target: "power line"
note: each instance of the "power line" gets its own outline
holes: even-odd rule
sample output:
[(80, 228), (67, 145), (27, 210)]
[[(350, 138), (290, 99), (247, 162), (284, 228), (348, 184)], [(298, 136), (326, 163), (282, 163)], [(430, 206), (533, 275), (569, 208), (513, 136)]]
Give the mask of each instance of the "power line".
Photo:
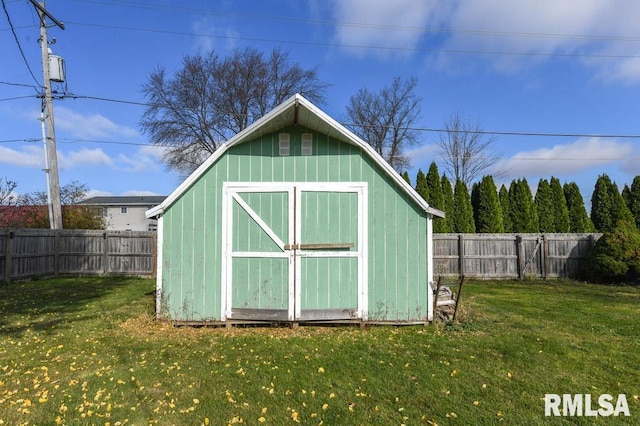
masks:
[(34, 74), (27, 60), (24, 52), (20, 43), (14, 27), (7, 9), (5, 2), (5, 0), (1, 0), (4, 12), (6, 16), (12, 32), (14, 38), (20, 52), (23, 60), (31, 76), (37, 85), (40, 85)]
[(38, 91), (38, 89), (36, 86), (27, 84), (18, 83), (14, 83), (10, 82), (0, 81), (0, 84), (12, 86), (23, 87), (33, 88), (34, 90)]
[(130, 1), (115, 1), (108, 2), (96, 0), (83, 0), (95, 4), (157, 10), (168, 10), (183, 11), (194, 14), (201, 15), (225, 16), (235, 18), (245, 18), (261, 20), (274, 20), (328, 26), (391, 30), (396, 31), (406, 31), (435, 34), (441, 33), (464, 34), (487, 36), (534, 38), (553, 38), (622, 41), (640, 41), (640, 37), (634, 37), (602, 35), (548, 33), (520, 32), (478, 30), (441, 28), (435, 28), (366, 23), (323, 20), (304, 17), (261, 14), (226, 12), (228, 11), (164, 5)]
[[(592, 157), (582, 157), (578, 158), (574, 157), (559, 157), (512, 157), (500, 158), (512, 161), (562, 161), (564, 162), (569, 161), (580, 162), (585, 161), (608, 162), (612, 161), (635, 160), (640, 157), (600, 157), (596, 158)], [(81, 139), (60, 138), (59, 141), (65, 144), (71, 144), (79, 142), (112, 145), (125, 145), (132, 146), (155, 147), (161, 148), (163, 146), (151, 143), (127, 142), (103, 140)], [(27, 139), (18, 139), (0, 140), (0, 144), (4, 143), (8, 143), (29, 142), (27, 143), (39, 142), (39, 139), (35, 138), (29, 138)]]
[(100, 140), (84, 139), (80, 139), (60, 138), (59, 140), (63, 141), (63, 143), (75, 143), (80, 142), (101, 144), (118, 145), (142, 146), (159, 146), (152, 143), (144, 143), (128, 142), (116, 141)]
[[(613, 139), (640, 139), (640, 134), (622, 134), (600, 133), (579, 133), (557, 132), (510, 131), (490, 130), (462, 130), (455, 130), (454, 133), (469, 134), (475, 134), (500, 136), (539, 137), (574, 138), (590, 138)], [(137, 101), (102, 97), (100, 96), (80, 95), (70, 94), (61, 98), (83, 99), (125, 104), (137, 106), (152, 107), (160, 106), (162, 105)], [(425, 127), (402, 127), (401, 130), (407, 130), (434, 133), (445, 133), (450, 131), (445, 128)], [(2, 99), (0, 101), (4, 101), (36, 97), (38, 97), (34, 95)], [(347, 127), (368, 127), (359, 124), (351, 123), (340, 123)], [(1, 83), (11, 84), (12, 83), (0, 82)], [(29, 87), (34, 86), (23, 85)]]
[(640, 58), (640, 55), (604, 54), (566, 53), (540, 52), (528, 52), (476, 50), (447, 49), (409, 47), (363, 45), (320, 42), (309, 42), (298, 40), (270, 39), (266, 38), (233, 36), (229, 35), (186, 32), (152, 29), (77, 22), (68, 22), (69, 24), (115, 30), (121, 30), (173, 35), (215, 38), (247, 41), (254, 42), (311, 46), (337, 47), (355, 49), (367, 49), (393, 51), (399, 51), (433, 53), (458, 54), (486, 55), (519, 56), (557, 57), (564, 58), (594, 58), (617, 59), (635, 59)]
[(70, 94), (64, 97), (75, 99), (85, 99), (103, 101), (110, 102), (127, 104), (141, 106), (156, 106), (153, 104), (134, 101), (124, 100), (109, 98), (93, 96), (78, 95)]
[(23, 99), (30, 98), (34, 98), (39, 96), (36, 95), (27, 95), (23, 96), (20, 96), (16, 97), (6, 98), (0, 99), (0, 102), (7, 101)]
[[(631, 139), (640, 138), (640, 134), (603, 134), (589, 133), (535, 132), (509, 131), (462, 130), (456, 130), (457, 133), (469, 134), (473, 133), (486, 135), (507, 136), (554, 137), (571, 137), (576, 138), (580, 137), (589, 138), (599, 138), (608, 139), (612, 138)], [(72, 98), (94, 100), (128, 104), (140, 106), (157, 106), (159, 105), (149, 103), (93, 96), (71, 95)], [(444, 128), (416, 127), (403, 127), (402, 130), (411, 130), (435, 133), (443, 133), (449, 131)], [(353, 123), (340, 123), (347, 127), (366, 127), (361, 125), (357, 125)]]

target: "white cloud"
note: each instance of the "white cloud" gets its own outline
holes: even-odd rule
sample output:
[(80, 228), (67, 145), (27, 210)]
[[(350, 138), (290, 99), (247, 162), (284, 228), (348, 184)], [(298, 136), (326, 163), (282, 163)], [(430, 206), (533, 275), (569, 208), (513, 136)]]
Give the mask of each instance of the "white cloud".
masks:
[(97, 165), (110, 166), (114, 165), (112, 159), (99, 148), (91, 149), (83, 148), (78, 151), (71, 151), (66, 154), (62, 152), (58, 151), (58, 163), (60, 168), (67, 169), (79, 166), (95, 166)]
[(199, 50), (203, 52), (207, 52), (215, 50), (218, 41), (220, 37), (224, 39), (224, 47), (231, 50), (236, 46), (236, 42), (239, 35), (238, 31), (232, 28), (226, 23), (221, 23), (219, 19), (216, 19), (211, 16), (204, 16), (192, 22), (191, 26), (194, 33), (197, 34), (194, 46), (196, 51)]
[[(437, 18), (438, 3), (434, 0), (407, 0), (385, 1), (355, 0), (344, 1), (336, 0), (333, 5), (333, 11), (334, 17), (338, 24), (336, 30), (336, 43), (348, 46), (373, 46), (391, 49), (395, 49), (397, 54), (398, 49), (414, 49), (424, 33), (419, 29), (426, 27)], [(374, 52), (382, 56), (388, 56), (392, 50), (375, 50), (349, 49), (349, 52), (353, 52), (358, 55)]]
[(151, 170), (158, 170), (162, 164), (162, 160), (165, 149), (164, 147), (149, 145), (141, 147), (134, 155), (128, 155), (120, 154), (118, 159), (124, 169), (124, 170), (132, 172), (143, 172)]
[(640, 55), (640, 47), (637, 42), (637, 18), (640, 14), (640, 2), (629, 0), (613, 1), (607, 0), (523, 0), (519, 1), (505, 0), (460, 0), (446, 19), (453, 33), (443, 45), (443, 49), (456, 50), (525, 53), (532, 56), (512, 55), (495, 55), (487, 56), (494, 68), (505, 70), (516, 70), (549, 58), (547, 54), (576, 55), (586, 64), (596, 67), (600, 76), (607, 79), (640, 80), (640, 67), (635, 58), (589, 58), (588, 55), (598, 55), (629, 56)]
[(109, 196), (113, 195), (111, 192), (107, 191), (100, 190), (94, 189), (92, 189), (87, 192), (86, 196), (85, 200), (86, 199), (99, 196)]
[(542, 148), (537, 150), (520, 152), (511, 157), (496, 164), (495, 171), (502, 170), (507, 178), (515, 178), (525, 176), (537, 177), (550, 175), (559, 176), (568, 176), (595, 167), (601, 167), (607, 164), (618, 164), (622, 169), (627, 160), (634, 155), (634, 146), (630, 143), (623, 143), (616, 140), (592, 137), (579, 139), (572, 143), (561, 145), (556, 145), (550, 148)]
[(128, 137), (135, 137), (139, 135), (137, 131), (131, 127), (119, 125), (100, 114), (84, 114), (78, 113), (68, 108), (59, 106), (55, 110), (56, 128), (66, 131), (75, 137), (82, 138)]
[[(640, 3), (636, 0), (518, 0), (455, 0), (444, 2), (429, 0), (370, 1), (366, 0), (334, 0), (332, 9), (336, 22), (336, 42), (343, 45), (376, 46), (390, 50), (348, 49), (350, 53), (362, 56), (373, 53), (388, 57), (393, 53), (406, 55), (416, 54), (415, 49), (431, 49), (440, 53), (429, 54), (429, 66), (437, 66), (450, 70), (463, 69), (468, 71), (481, 62), (502, 72), (514, 72), (548, 60), (554, 55), (564, 55), (593, 68), (597, 76), (602, 79), (635, 82), (640, 82), (640, 49), (637, 18), (640, 14)], [(481, 54), (481, 52), (491, 52), (503, 54)]]
[(5, 163), (18, 166), (44, 168), (44, 152), (42, 147), (38, 147), (34, 146), (23, 146), (21, 150), (16, 150), (0, 146), (0, 163)]
[(130, 190), (123, 193), (121, 194), (124, 196), (155, 196), (162, 195), (155, 192), (143, 190)]
[(436, 159), (438, 147), (434, 144), (426, 144), (416, 148), (406, 151), (404, 155), (410, 159), (411, 164), (415, 167), (423, 168), (424, 172), (429, 167), (430, 163)]

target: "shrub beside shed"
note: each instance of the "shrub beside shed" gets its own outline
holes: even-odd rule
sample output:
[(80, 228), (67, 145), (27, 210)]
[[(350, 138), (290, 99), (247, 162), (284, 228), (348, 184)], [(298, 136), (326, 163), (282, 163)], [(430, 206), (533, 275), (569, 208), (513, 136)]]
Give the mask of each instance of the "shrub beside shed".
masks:
[(432, 219), (444, 213), (431, 207), (367, 144), (300, 95), (295, 95), (225, 143), (159, 205), (147, 211), (146, 216), (158, 218), (158, 258), (156, 312), (158, 318), (179, 323), (199, 324), (249, 322), (335, 322), (425, 323), (433, 318), (431, 283), (433, 278)]

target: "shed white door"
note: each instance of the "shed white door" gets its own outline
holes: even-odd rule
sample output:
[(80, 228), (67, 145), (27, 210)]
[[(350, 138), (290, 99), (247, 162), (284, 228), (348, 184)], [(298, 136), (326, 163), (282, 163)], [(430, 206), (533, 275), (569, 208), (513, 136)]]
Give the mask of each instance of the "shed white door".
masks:
[(227, 183), (224, 189), (223, 213), (223, 250), (226, 259), (223, 268), (223, 319), (263, 320), (337, 320), (366, 318), (367, 307), (366, 264), (366, 183), (345, 183), (327, 184), (315, 183), (247, 184)]

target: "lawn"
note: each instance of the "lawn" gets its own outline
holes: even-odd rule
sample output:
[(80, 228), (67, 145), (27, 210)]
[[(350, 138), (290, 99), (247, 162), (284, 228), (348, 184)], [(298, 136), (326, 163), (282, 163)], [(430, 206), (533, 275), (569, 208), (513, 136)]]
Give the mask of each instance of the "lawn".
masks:
[[(153, 320), (153, 280), (126, 278), (66, 278), (0, 286), (0, 424), (12, 425), (87, 424), (106, 425), (175, 424), (315, 424), (336, 425), (359, 424), (586, 424), (590, 422), (640, 424), (640, 288), (586, 285), (570, 281), (470, 282), (464, 289), (461, 321), (455, 325), (348, 327), (253, 328), (176, 328)], [(544, 418), (544, 397), (548, 393), (592, 394), (595, 402), (600, 394), (626, 394), (631, 417), (605, 418)]]

